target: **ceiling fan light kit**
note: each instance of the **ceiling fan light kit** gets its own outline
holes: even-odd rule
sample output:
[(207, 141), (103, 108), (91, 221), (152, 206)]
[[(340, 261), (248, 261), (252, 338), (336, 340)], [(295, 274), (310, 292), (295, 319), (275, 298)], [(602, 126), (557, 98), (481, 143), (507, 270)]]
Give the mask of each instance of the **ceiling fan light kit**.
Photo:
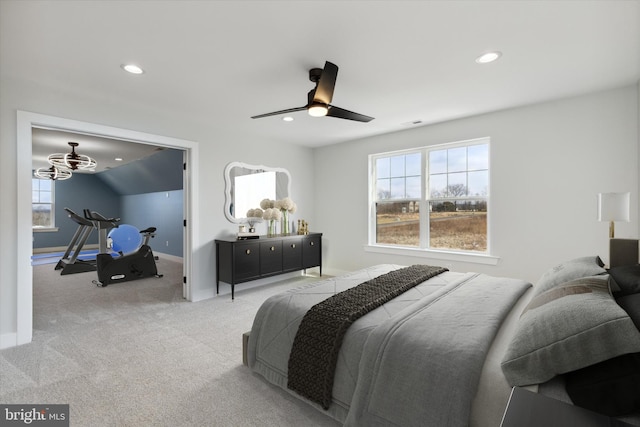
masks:
[(48, 156), (48, 161), (51, 165), (61, 169), (78, 170), (94, 170), (97, 164), (94, 159), (86, 155), (76, 153), (75, 149), (79, 144), (75, 142), (70, 142), (68, 143), (72, 148), (71, 153), (55, 153)]
[(49, 168), (39, 168), (34, 172), (34, 176), (40, 179), (57, 180), (65, 180), (71, 178), (72, 174), (71, 170), (60, 168), (55, 167), (57, 166), (52, 166)]
[(309, 106), (308, 111), (309, 116), (318, 117), (326, 116), (328, 112), (328, 109), (326, 105), (316, 103)]
[(326, 60), (324, 69), (316, 68), (309, 70), (309, 80), (316, 84), (315, 88), (308, 92), (307, 100), (307, 104), (301, 107), (292, 108), (259, 115), (250, 117), (255, 119), (284, 114), (307, 110), (308, 114), (314, 117), (319, 117), (326, 116), (362, 122), (369, 122), (375, 118), (347, 110), (331, 105), (332, 98), (338, 71), (338, 66)]

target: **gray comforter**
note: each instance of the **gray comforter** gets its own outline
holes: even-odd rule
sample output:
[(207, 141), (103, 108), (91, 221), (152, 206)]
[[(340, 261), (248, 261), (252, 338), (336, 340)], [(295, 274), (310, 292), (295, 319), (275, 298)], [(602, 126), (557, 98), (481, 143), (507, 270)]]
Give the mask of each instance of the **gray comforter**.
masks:
[[(468, 426), (471, 407), (486, 354), (501, 323), (519, 298), (530, 285), (520, 280), (490, 277), (482, 274), (446, 272), (423, 283), (371, 312), (354, 323), (347, 332), (339, 355), (333, 391), (332, 404), (326, 412), (346, 425), (359, 426), (389, 425), (406, 426)], [(343, 276), (328, 279), (272, 297), (263, 304), (256, 316), (249, 340), (248, 361), (251, 368), (270, 382), (286, 390), (288, 357), (300, 321), (310, 307), (331, 295), (402, 266), (394, 265), (380, 265)]]

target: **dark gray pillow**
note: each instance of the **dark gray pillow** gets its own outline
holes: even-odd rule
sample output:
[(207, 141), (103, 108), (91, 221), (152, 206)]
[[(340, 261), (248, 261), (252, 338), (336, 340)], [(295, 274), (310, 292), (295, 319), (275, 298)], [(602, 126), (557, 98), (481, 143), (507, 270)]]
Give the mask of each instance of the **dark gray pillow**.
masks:
[(638, 329), (640, 330), (640, 294), (633, 294), (616, 298), (617, 303), (625, 310), (632, 320)]
[(608, 275), (581, 278), (561, 285), (533, 297), (518, 321), (514, 335), (502, 360), (502, 369), (508, 382), (514, 386), (523, 386), (545, 382), (557, 375), (577, 370), (623, 354), (640, 352), (640, 333), (629, 316), (616, 302), (608, 290)]
[(608, 271), (611, 276), (619, 288), (620, 289), (619, 294), (624, 295), (628, 295), (640, 293), (640, 265), (636, 264), (637, 265), (620, 266), (612, 268)]
[(603, 263), (599, 256), (586, 256), (561, 263), (544, 273), (534, 286), (534, 295), (538, 295), (554, 287), (570, 281), (584, 277), (593, 276), (607, 273)]

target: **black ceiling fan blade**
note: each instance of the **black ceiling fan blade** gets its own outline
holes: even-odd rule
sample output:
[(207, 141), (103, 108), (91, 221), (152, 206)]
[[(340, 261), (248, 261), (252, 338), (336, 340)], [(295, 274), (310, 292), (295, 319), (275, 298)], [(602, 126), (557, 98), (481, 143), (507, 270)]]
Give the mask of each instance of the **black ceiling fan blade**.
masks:
[(302, 107), (298, 107), (269, 113), (253, 116), (250, 118), (255, 119), (261, 118), (290, 113), (301, 111), (303, 111), (307, 109), (307, 105)]
[(357, 113), (337, 107), (333, 106), (329, 106), (328, 113), (327, 111), (327, 116), (356, 121), (363, 122), (369, 122), (375, 118)]
[(317, 85), (313, 99), (314, 102), (321, 103), (327, 105), (331, 103), (337, 77), (338, 70), (338, 66), (326, 60), (325, 65)]

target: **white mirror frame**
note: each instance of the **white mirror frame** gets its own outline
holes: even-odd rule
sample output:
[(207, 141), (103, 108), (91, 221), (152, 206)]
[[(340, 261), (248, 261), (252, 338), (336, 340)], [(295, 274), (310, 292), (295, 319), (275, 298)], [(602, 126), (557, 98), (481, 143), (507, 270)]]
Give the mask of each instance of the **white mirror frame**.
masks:
[(235, 167), (237, 167), (254, 170), (270, 171), (283, 173), (288, 177), (287, 188), (287, 197), (291, 197), (291, 183), (292, 179), (289, 171), (283, 168), (271, 167), (260, 165), (255, 165), (238, 162), (231, 162), (226, 166), (224, 171), (225, 187), (225, 199), (224, 212), (225, 216), (231, 223), (242, 224), (247, 222), (246, 218), (237, 218), (231, 215), (230, 211), (232, 200), (231, 189), (233, 184), (233, 180), (231, 177), (231, 170)]

